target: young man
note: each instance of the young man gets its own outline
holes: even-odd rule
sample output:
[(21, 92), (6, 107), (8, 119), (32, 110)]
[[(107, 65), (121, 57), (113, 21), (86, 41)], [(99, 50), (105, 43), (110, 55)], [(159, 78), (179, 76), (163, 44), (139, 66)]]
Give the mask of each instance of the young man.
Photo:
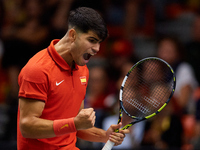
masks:
[(53, 40), (49, 47), (39, 52), (29, 60), (25, 67), (21, 71), (18, 79), (19, 85), (19, 101), (17, 142), (18, 144), (18, 150), (79, 150), (76, 146), (76, 136), (85, 140), (96, 142), (105, 142), (109, 139), (117, 145), (121, 144), (125, 136), (125, 134), (130, 132), (127, 130), (120, 130), (119, 134), (114, 132), (115, 129), (120, 128), (121, 124), (117, 125), (111, 125), (109, 129), (106, 131), (94, 127), (95, 119), (95, 113), (93, 108), (84, 109), (84, 100), (89, 73), (86, 64), (91, 56), (95, 55), (99, 50), (100, 44), (107, 36), (107, 29), (103, 20), (97, 12), (90, 8), (80, 7), (75, 10), (70, 12), (68, 23), (69, 23), (68, 30), (65, 36), (60, 40)]

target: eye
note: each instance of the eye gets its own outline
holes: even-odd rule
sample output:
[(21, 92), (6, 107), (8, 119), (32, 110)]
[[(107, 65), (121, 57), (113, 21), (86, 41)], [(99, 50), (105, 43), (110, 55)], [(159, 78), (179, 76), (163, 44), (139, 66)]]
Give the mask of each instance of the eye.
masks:
[(89, 42), (92, 43), (96, 43), (98, 42), (94, 39), (89, 39)]

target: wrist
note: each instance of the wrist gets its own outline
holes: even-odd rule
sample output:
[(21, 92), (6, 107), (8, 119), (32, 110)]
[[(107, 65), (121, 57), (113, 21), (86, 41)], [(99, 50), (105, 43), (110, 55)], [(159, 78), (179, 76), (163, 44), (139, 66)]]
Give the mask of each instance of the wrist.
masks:
[(77, 118), (75, 116), (74, 120), (74, 124), (77, 131), (80, 130), (79, 127), (79, 123)]
[(53, 125), (53, 129), (56, 136), (60, 136), (65, 134), (69, 134), (70, 133), (75, 132), (77, 131), (74, 123), (74, 118), (70, 118), (68, 119), (64, 119), (54, 120)]

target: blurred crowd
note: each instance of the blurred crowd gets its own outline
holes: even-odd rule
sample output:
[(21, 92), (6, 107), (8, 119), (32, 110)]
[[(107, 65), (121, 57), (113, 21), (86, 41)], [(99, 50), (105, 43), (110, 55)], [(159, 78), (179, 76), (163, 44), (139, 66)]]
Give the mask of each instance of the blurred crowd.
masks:
[[(90, 77), (85, 100), (85, 107), (94, 107), (97, 119), (95, 125), (106, 130), (112, 124), (116, 124), (118, 119), (118, 95), (121, 83), (127, 72), (136, 61), (149, 56), (156, 56), (165, 60), (172, 66), (175, 71), (177, 79), (176, 89), (173, 97), (168, 106), (157, 116), (147, 121), (139, 123), (130, 128), (131, 134), (127, 135), (123, 144), (114, 149), (140, 149), (157, 150), (161, 149), (188, 150), (195, 150), (200, 149), (200, 42), (200, 0), (94, 0), (0, 0), (0, 149), (16, 150), (16, 123), (18, 103), (18, 85), (17, 80), (19, 72), (26, 63), (34, 54), (48, 46), (53, 39), (58, 39), (65, 35), (67, 28), (67, 16), (70, 10), (80, 6), (84, 6), (93, 8), (99, 12), (106, 21), (109, 33), (109, 37), (101, 44), (100, 51), (95, 57), (91, 58), (90, 62), (87, 64), (90, 71)], [(77, 145), (81, 149), (101, 149), (104, 144), (86, 142), (78, 139)], [(125, 124), (130, 121), (129, 118), (123, 117), (123, 123)]]

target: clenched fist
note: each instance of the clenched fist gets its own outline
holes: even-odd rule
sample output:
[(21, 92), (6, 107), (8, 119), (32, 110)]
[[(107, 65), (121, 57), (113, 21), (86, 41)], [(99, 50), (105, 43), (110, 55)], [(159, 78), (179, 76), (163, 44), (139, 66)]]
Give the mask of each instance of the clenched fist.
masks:
[(94, 127), (96, 116), (95, 117), (95, 112), (93, 108), (89, 108), (85, 109), (82, 109), (79, 113), (74, 119), (75, 126), (77, 130), (81, 130), (86, 129), (93, 127)]

